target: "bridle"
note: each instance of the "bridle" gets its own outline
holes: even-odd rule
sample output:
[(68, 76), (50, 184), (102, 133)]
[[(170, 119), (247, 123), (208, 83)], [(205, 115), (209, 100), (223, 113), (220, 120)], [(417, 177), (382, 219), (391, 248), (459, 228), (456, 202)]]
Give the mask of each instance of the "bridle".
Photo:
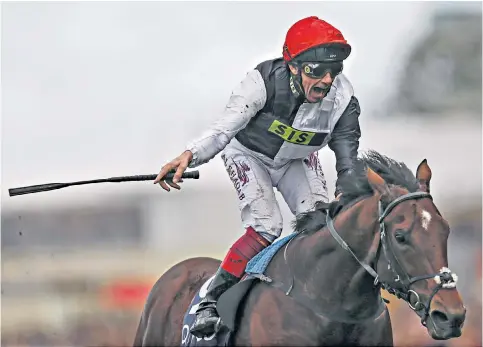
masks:
[[(329, 213), (325, 214), (328, 228), (331, 234), (338, 243), (355, 258), (360, 265), (374, 278), (374, 286), (379, 286), (384, 289), (389, 293), (407, 302), (410, 308), (417, 313), (424, 311), (420, 316), (422, 325), (426, 326), (432, 300), (438, 291), (442, 288), (451, 289), (456, 287), (457, 275), (448, 268), (443, 267), (438, 273), (434, 274), (420, 276), (410, 277), (401, 265), (393, 249), (391, 238), (387, 236), (384, 220), (398, 204), (408, 200), (427, 198), (433, 199), (429, 193), (420, 191), (406, 194), (395, 199), (384, 209), (380, 200), (378, 204), (379, 210), (379, 223), (380, 241), (377, 252), (379, 253), (381, 244), (384, 255), (388, 263), (388, 267), (393, 273), (395, 282), (401, 283), (403, 289), (394, 288), (386, 282), (381, 280), (377, 272), (369, 265), (359, 260), (358, 258), (344, 240), (340, 236), (335, 229), (333, 220)], [(409, 287), (416, 282), (423, 280), (431, 279), (432, 277), (437, 284), (429, 297), (427, 304), (421, 303), (419, 295)], [(401, 271), (403, 279), (393, 265), (395, 262)], [(411, 295), (415, 296), (416, 300), (416, 304), (411, 304)]]

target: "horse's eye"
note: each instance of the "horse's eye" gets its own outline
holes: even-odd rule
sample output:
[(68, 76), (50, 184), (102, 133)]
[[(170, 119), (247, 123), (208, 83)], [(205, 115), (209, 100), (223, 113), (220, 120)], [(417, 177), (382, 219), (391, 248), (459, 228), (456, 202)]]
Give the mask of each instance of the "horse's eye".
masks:
[(400, 231), (396, 231), (395, 233), (395, 237), (396, 241), (400, 243), (404, 243), (406, 240), (405, 234), (404, 233)]

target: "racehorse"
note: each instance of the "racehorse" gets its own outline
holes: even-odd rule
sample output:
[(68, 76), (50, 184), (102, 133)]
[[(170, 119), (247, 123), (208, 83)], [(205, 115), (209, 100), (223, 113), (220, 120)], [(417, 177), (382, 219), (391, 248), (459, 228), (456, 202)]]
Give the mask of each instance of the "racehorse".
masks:
[[(415, 176), (404, 164), (370, 150), (356, 160), (353, 173), (341, 183), (344, 192), (341, 198), (328, 204), (322, 203), (313, 211), (297, 216), (294, 223), (295, 235), (271, 260), (262, 278), (251, 278), (244, 294), (230, 297), (228, 293), (247, 281), (243, 280), (225, 293), (219, 300), (218, 310), (223, 321), (231, 322), (232, 335), (230, 345), (239, 346), (271, 346), (275, 345), (296, 346), (393, 346), (391, 322), (388, 309), (381, 296), (381, 288), (406, 302), (421, 319), (421, 323), (433, 339), (442, 340), (459, 337), (467, 312), (456, 288), (457, 276), (448, 268), (447, 245), (450, 227), (435, 205), (430, 194), (431, 170), (425, 159), (420, 163)], [(185, 260), (173, 266), (157, 280), (147, 298), (134, 341), (134, 346), (173, 346), (181, 344), (183, 319), (193, 298), (204, 283), (214, 274), (221, 261), (215, 259), (200, 257)], [(222, 302), (225, 295), (231, 298)], [(233, 311), (230, 320), (229, 307)]]

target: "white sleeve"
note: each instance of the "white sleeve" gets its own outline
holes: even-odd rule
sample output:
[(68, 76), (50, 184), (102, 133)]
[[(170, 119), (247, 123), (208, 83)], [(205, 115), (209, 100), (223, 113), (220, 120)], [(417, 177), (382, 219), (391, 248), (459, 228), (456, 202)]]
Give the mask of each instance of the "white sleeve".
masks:
[(255, 69), (247, 74), (245, 78), (241, 81), (233, 91), (223, 113), (220, 118), (213, 123), (208, 130), (203, 133), (201, 137), (189, 143), (186, 149), (193, 153), (193, 159), (188, 167), (192, 168), (196, 167), (209, 161), (225, 148), (225, 147), (237, 133), (245, 127), (253, 116), (264, 107), (267, 98), (265, 84), (259, 71)]

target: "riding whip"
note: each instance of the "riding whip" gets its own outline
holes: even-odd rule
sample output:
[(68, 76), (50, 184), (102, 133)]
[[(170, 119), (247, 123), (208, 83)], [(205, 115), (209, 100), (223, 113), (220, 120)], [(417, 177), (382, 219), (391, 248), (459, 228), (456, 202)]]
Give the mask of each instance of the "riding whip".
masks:
[[(150, 175), (140, 175), (126, 176), (112, 177), (108, 178), (74, 182), (62, 183), (51, 183), (36, 185), (14, 188), (9, 189), (9, 196), (14, 196), (27, 194), (48, 191), (55, 190), (71, 186), (99, 183), (112, 182), (117, 183), (121, 182), (138, 181), (145, 181), (154, 180), (157, 176), (157, 174)], [(182, 175), (182, 179), (199, 179), (199, 171), (195, 170), (195, 171), (184, 172)], [(164, 179), (173, 179), (175, 172), (170, 172), (165, 175)]]

